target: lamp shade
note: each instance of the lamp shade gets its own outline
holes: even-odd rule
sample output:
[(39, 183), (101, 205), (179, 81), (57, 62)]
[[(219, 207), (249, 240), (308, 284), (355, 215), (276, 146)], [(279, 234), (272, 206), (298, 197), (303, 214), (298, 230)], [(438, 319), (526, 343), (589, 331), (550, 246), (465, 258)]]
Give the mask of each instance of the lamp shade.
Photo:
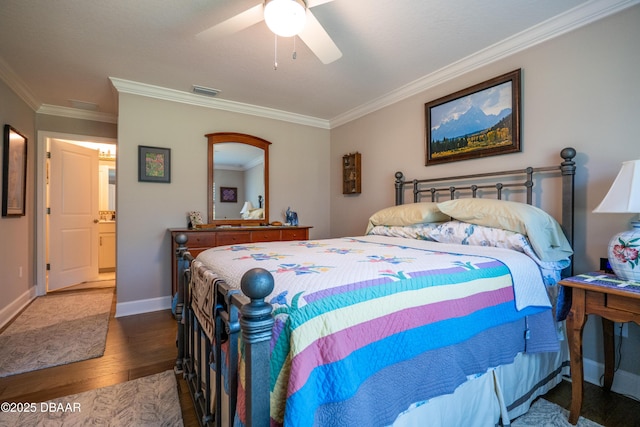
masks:
[(640, 160), (624, 161), (620, 170), (609, 191), (599, 205), (593, 212), (600, 213), (640, 213)]
[(272, 32), (281, 37), (290, 37), (299, 34), (304, 28), (306, 21), (306, 11), (304, 2), (301, 0), (271, 0), (266, 3), (264, 10), (264, 18), (267, 25)]
[[(622, 162), (621, 169), (604, 199), (593, 212), (602, 213), (640, 213), (640, 160)], [(640, 221), (631, 221), (632, 229), (615, 235), (608, 245), (608, 257), (610, 266), (618, 278), (633, 282), (640, 282)]]
[(244, 215), (250, 213), (248, 212), (254, 209), (252, 203), (249, 201), (245, 201), (245, 202), (240, 212), (240, 214)]

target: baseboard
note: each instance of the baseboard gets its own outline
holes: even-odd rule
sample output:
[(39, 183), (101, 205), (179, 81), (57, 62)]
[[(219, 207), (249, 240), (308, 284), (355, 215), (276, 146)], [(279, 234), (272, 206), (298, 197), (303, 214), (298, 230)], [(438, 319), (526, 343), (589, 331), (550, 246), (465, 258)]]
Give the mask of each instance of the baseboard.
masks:
[(25, 292), (12, 302), (6, 307), (0, 310), (0, 329), (2, 328), (27, 306), (32, 300), (36, 298), (36, 287), (32, 287)]
[[(640, 375), (621, 370), (617, 370), (614, 375), (614, 379), (612, 387), (612, 391), (624, 395), (631, 396), (640, 401)], [(604, 364), (585, 358), (583, 361), (584, 377), (585, 381), (600, 386), (600, 379), (604, 373)]]
[(116, 305), (116, 312), (115, 317), (121, 317), (157, 311), (169, 309), (171, 308), (171, 299), (170, 295), (165, 297), (162, 297), (118, 303)]

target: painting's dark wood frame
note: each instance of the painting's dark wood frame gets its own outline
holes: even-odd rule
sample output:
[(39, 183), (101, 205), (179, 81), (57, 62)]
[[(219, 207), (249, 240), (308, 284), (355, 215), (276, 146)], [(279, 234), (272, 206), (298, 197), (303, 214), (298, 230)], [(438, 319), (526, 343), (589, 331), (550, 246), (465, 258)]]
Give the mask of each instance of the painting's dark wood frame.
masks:
[[(151, 182), (170, 183), (171, 159), (171, 150), (168, 148), (145, 146), (138, 146), (138, 155), (139, 159), (138, 166), (138, 182)], [(164, 176), (159, 177), (147, 175), (146, 170), (146, 156), (148, 153), (161, 154), (164, 158)]]
[[(3, 135), (3, 167), (2, 190), (2, 217), (17, 216), (24, 216), (26, 212), (26, 192), (27, 170), (27, 149), (28, 139), (9, 124), (5, 124)], [(21, 201), (20, 206), (9, 206), (9, 192), (13, 193), (17, 193), (21, 194)], [(11, 163), (12, 154), (14, 150), (18, 150), (22, 151), (22, 158), (20, 164)], [(15, 184), (22, 188), (9, 188), (9, 176), (13, 175), (21, 177), (21, 181)], [(17, 135), (23, 139), (19, 142), (13, 148), (10, 140), (10, 136), (12, 133)]]
[[(521, 151), (520, 131), (521, 75), (521, 69), (518, 69), (502, 75), (435, 100), (425, 104), (426, 134), (426, 156), (425, 165), (428, 166), (462, 160), (472, 159), (502, 154), (512, 153)], [(512, 137), (511, 144), (497, 147), (487, 148), (481, 148), (470, 151), (434, 158), (431, 148), (432, 138), (432, 131), (431, 110), (444, 104), (464, 98), (502, 84), (507, 82), (511, 82), (512, 95)]]

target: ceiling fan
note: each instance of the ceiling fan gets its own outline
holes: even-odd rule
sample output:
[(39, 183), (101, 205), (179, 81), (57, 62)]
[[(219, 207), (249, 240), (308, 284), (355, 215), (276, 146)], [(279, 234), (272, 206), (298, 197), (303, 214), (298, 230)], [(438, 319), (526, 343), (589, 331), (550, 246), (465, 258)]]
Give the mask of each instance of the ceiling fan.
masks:
[(289, 37), (297, 35), (324, 64), (328, 64), (337, 60), (342, 56), (341, 52), (328, 34), (310, 10), (314, 7), (334, 0), (265, 0), (259, 4), (198, 34), (197, 38), (208, 39), (215, 39), (230, 35), (245, 29), (264, 20), (272, 32), (283, 37)]

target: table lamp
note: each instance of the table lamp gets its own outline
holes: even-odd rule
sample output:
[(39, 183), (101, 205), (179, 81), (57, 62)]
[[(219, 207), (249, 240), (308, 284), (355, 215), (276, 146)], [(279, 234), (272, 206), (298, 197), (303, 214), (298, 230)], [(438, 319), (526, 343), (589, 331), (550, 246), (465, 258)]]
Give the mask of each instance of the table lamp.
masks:
[[(623, 161), (621, 169), (608, 192), (602, 201), (593, 212), (598, 213), (640, 213), (640, 160)], [(608, 246), (608, 257), (610, 265), (613, 271), (619, 278), (627, 281), (640, 282), (640, 267), (639, 262), (640, 240), (640, 218), (635, 218), (631, 223), (632, 229), (613, 236)]]
[(249, 201), (245, 201), (245, 202), (240, 212), (241, 216), (241, 218), (245, 219), (248, 218), (250, 211), (254, 209), (252, 203)]

